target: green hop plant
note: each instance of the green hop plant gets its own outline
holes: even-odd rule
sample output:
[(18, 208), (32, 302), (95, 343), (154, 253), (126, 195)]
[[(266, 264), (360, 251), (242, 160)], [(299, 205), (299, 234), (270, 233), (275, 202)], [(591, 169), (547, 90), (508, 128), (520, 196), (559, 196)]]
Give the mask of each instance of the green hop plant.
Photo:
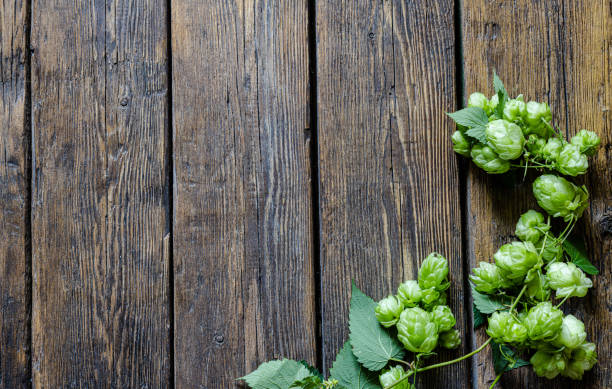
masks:
[(511, 99), (506, 102), (504, 106), (503, 113), (503, 118), (508, 121), (515, 122), (525, 116), (526, 112), (526, 105), (521, 95), (515, 99)]
[(534, 134), (530, 134), (526, 142), (526, 147), (529, 153), (536, 156), (543, 156), (543, 149), (547, 143), (545, 139), (538, 136)]
[(536, 276), (531, 279), (527, 284), (526, 294), (531, 298), (538, 301), (545, 301), (549, 299), (551, 294), (547, 279), (541, 272), (537, 272)]
[(550, 174), (546, 174), (537, 178), (533, 184), (533, 192), (539, 205), (553, 217), (561, 217), (567, 222), (579, 218), (587, 207), (588, 203), (588, 193), (584, 187), (579, 187), (561, 177)]
[(553, 379), (563, 371), (566, 367), (566, 363), (563, 354), (560, 352), (551, 352), (540, 350), (535, 353), (530, 360), (530, 361), (533, 366), (534, 371), (538, 376)]
[(498, 119), (488, 123), (485, 131), (487, 140), (501, 159), (506, 160), (516, 159), (522, 154), (525, 141), (522, 130), (518, 125), (502, 119)]
[(456, 320), (450, 308), (446, 305), (437, 305), (432, 309), (431, 314), (432, 320), (436, 324), (438, 328), (438, 332), (443, 332), (448, 331), (452, 329), (456, 323)]
[(435, 306), (439, 300), (441, 296), (441, 292), (440, 292), (433, 287), (426, 289), (422, 290), (422, 295), (421, 302), (424, 306), (429, 307)]
[[(379, 382), (383, 388), (392, 386), (392, 384), (405, 377), (407, 374), (401, 366), (394, 366), (396, 367), (391, 367), (383, 371), (379, 376)], [(392, 388), (399, 389), (411, 389), (412, 386), (409, 380), (404, 380)]]
[(453, 143), (453, 150), (457, 153), (466, 157), (470, 156), (470, 150), (471, 148), (469, 143), (465, 136), (459, 131), (455, 131), (453, 134), (451, 139)]
[(561, 328), (563, 320), (563, 313), (558, 309), (552, 306), (551, 302), (547, 301), (539, 303), (530, 309), (523, 322), (523, 323), (527, 329), (529, 339), (533, 341), (549, 341), (555, 338)]
[(468, 107), (477, 107), (483, 109), (485, 112), (490, 113), (489, 102), (486, 96), (482, 93), (478, 92), (473, 92), (468, 98)]
[(563, 318), (561, 330), (553, 342), (555, 346), (561, 347), (565, 347), (569, 349), (574, 349), (583, 344), (587, 336), (584, 323), (572, 315), (568, 315)]
[(556, 297), (584, 297), (589, 289), (593, 286), (592, 281), (586, 276), (584, 272), (573, 263), (556, 262), (549, 265), (547, 271), (547, 275), (549, 286), (556, 291)]
[(565, 144), (557, 159), (557, 168), (561, 173), (572, 176), (580, 175), (586, 173), (588, 166), (588, 161), (586, 155), (581, 154), (579, 146), (571, 144)]
[(541, 213), (534, 210), (530, 210), (521, 215), (517, 223), (515, 233), (522, 241), (527, 242), (536, 243), (540, 240), (544, 233), (548, 231), (550, 227), (545, 221), (544, 217)]
[(510, 286), (510, 284), (504, 277), (501, 271), (496, 265), (486, 262), (480, 262), (479, 267), (472, 269), (473, 274), (469, 278), (477, 291), (484, 293), (490, 294), (502, 288)]
[(426, 311), (418, 307), (408, 308), (403, 311), (397, 324), (398, 338), (407, 349), (416, 353), (428, 353), (434, 350), (437, 345), (438, 337), (437, 325), (433, 321), (430, 314)]
[(596, 344), (585, 342), (577, 348), (573, 350), (568, 350), (568, 361), (565, 369), (561, 374), (572, 379), (577, 380), (582, 379), (584, 372), (592, 369), (597, 361)]
[(584, 130), (579, 131), (575, 136), (571, 138), (570, 143), (577, 146), (582, 154), (589, 156), (593, 156), (600, 144), (600, 139), (598, 135), (594, 132), (583, 129)]
[(506, 311), (501, 312), (495, 312), (488, 318), (488, 326), (486, 330), (487, 334), (497, 342), (502, 343), (507, 343), (522, 344), (527, 338), (527, 328), (517, 320), (513, 315)]
[(416, 280), (408, 280), (401, 284), (398, 288), (397, 292), (397, 296), (400, 301), (404, 307), (413, 307), (417, 305), (421, 301), (423, 293)]
[(501, 174), (507, 172), (510, 168), (510, 162), (500, 158), (497, 154), (491, 147), (477, 144), (472, 147), (470, 155), (474, 163), (488, 173), (493, 174)]
[(563, 148), (564, 142), (558, 138), (549, 138), (546, 143), (542, 148), (541, 154), (545, 160), (550, 161), (557, 161), (560, 153)]
[(526, 104), (525, 111), (525, 123), (529, 126), (528, 133), (538, 135), (547, 138), (549, 133), (548, 127), (543, 123), (552, 121), (552, 115), (549, 107), (547, 103), (540, 103), (533, 101), (531, 101)]
[(422, 290), (423, 289), (434, 288), (439, 291), (447, 290), (450, 285), (447, 279), (449, 271), (447, 260), (441, 255), (435, 252), (428, 255), (421, 265), (418, 274), (418, 283)]
[(562, 259), (563, 254), (563, 250), (562, 246), (556, 239), (549, 237), (547, 238), (543, 237), (534, 245), (539, 254), (541, 252), (541, 258), (547, 263), (553, 261), (558, 261)]
[(533, 244), (529, 242), (520, 242), (516, 241), (503, 245), (494, 255), (495, 263), (503, 273), (504, 277), (510, 280), (519, 282), (522, 281), (531, 269), (538, 264), (539, 260), (538, 254)]
[(453, 349), (457, 348), (461, 344), (461, 340), (460, 336), (459, 331), (455, 329), (450, 330), (446, 331), (439, 334), (439, 344), (443, 347), (449, 349)]
[(376, 317), (381, 324), (382, 325), (387, 328), (392, 326), (396, 324), (399, 319), (399, 317), (402, 312), (404, 307), (397, 297), (391, 295), (379, 301), (377, 306), (375, 308), (375, 313)]

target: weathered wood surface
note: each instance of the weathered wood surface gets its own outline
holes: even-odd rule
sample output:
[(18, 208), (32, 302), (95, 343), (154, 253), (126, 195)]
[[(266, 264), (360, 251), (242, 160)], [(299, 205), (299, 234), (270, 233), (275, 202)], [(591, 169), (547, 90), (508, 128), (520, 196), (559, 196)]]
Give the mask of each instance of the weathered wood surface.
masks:
[(315, 288), (312, 237), (311, 178), (309, 164), (309, 130), (310, 126), (307, 21), (307, 1), (194, 1), (172, 2), (173, 108), (175, 188), (174, 195), (175, 361), (177, 387), (226, 388), (235, 386), (235, 379), (253, 370), (264, 360), (282, 357), (303, 359), (316, 364)]
[[(320, 176), (322, 327), (324, 367), (329, 368), (338, 350), (347, 338), (347, 318), (351, 278), (376, 300), (394, 292), (399, 283), (406, 279), (415, 279), (419, 263), (432, 251), (438, 251), (449, 259), (451, 270), (450, 304), (457, 318), (459, 329), (465, 334), (467, 318), (464, 311), (463, 266), (461, 244), (460, 186), (456, 160), (448, 142), (452, 127), (443, 112), (455, 110), (456, 103), (453, 1), (441, 1), (430, 4), (400, 1), (359, 1), (327, 2), (319, 1), (316, 8), (319, 157)], [(424, 374), (422, 380), (426, 387), (465, 387), (471, 376), (467, 363), (462, 363), (432, 374)], [(462, 349), (441, 355), (441, 359), (457, 355), (467, 348), (464, 340)]]
[(30, 277), (26, 243), (28, 237), (27, 210), (28, 193), (27, 188), (29, 159), (27, 154), (28, 150), (28, 140), (25, 123), (26, 85), (26, 61), (27, 57), (26, 44), (26, 4), (22, 1), (4, 1), (0, 9), (0, 203), (0, 388), (23, 388), (28, 385), (29, 375), (30, 342), (29, 335), (30, 296), (29, 281)]
[[(518, 1), (514, 2), (493, 2), (482, 0), (463, 1), (463, 44), (466, 96), (473, 91), (487, 91), (492, 95), (491, 74), (493, 69), (497, 70), (513, 97), (522, 92), (528, 100), (549, 101), (553, 111), (554, 124), (571, 136), (583, 127), (595, 131), (602, 137), (602, 145), (598, 154), (594, 157), (586, 179), (591, 195), (591, 206), (580, 226), (589, 237), (588, 243), (593, 261), (602, 272), (594, 278), (595, 286), (585, 299), (565, 305), (564, 310), (584, 320), (591, 340), (598, 344), (599, 362), (591, 373), (587, 373), (579, 386), (591, 388), (607, 387), (612, 380), (610, 369), (612, 317), (608, 302), (612, 299), (609, 285), (612, 280), (609, 269), (611, 241), (612, 187), (610, 161), (612, 138), (610, 109), (612, 105), (610, 47), (612, 43), (612, 13), (605, 1), (549, 2)], [(467, 221), (470, 268), (480, 261), (488, 261), (501, 245), (513, 240), (514, 228), (520, 214), (531, 208), (537, 207), (531, 191), (533, 176), (522, 182), (521, 174), (511, 177), (488, 176), (472, 165), (468, 180), (468, 214)], [(529, 369), (520, 369), (504, 377), (499, 386), (506, 388), (575, 387), (575, 382), (562, 379), (551, 381), (539, 378)], [(477, 388), (488, 388), (495, 377), (488, 351), (475, 357)], [(475, 344), (481, 344), (487, 337), (481, 329), (475, 339)]]
[(166, 142), (168, 118), (167, 95), (167, 41), (165, 4), (142, 0), (78, 2), (37, 0), (32, 3), (32, 113), (33, 119), (32, 244), (33, 290), (32, 355), (33, 385), (40, 388), (89, 387), (129, 387), (148, 388), (167, 387), (169, 383), (169, 260), (164, 240), (168, 233)]

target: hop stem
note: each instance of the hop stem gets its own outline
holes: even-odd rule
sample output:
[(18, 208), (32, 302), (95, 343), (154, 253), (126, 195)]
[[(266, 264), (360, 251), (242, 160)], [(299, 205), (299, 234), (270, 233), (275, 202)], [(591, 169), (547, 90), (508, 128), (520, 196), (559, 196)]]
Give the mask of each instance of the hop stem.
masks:
[(489, 389), (493, 389), (497, 383), (500, 379), (503, 373), (504, 372), (502, 372), (498, 374), (495, 379), (491, 385)]

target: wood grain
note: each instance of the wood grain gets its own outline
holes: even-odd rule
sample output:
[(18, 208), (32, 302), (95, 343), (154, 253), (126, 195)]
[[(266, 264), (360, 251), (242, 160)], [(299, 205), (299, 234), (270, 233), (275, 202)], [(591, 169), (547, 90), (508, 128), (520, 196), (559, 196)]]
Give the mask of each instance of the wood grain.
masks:
[(26, 89), (26, 4), (22, 1), (4, 1), (0, 10), (0, 204), (0, 274), (0, 388), (26, 388), (29, 384), (29, 362), (30, 358), (29, 325), (30, 316), (29, 263), (26, 247), (26, 240), (28, 236), (27, 210), (28, 150), (28, 139), (25, 119)]
[[(409, 1), (319, 1), (316, 10), (321, 224), (322, 326), (324, 367), (329, 368), (337, 352), (347, 337), (347, 318), (351, 278), (368, 294), (379, 299), (395, 291), (401, 281), (415, 278), (418, 266), (430, 251), (438, 251), (449, 259), (451, 270), (450, 304), (457, 318), (459, 328), (465, 337), (464, 282), (461, 255), (461, 217), (459, 205), (460, 192), (456, 157), (450, 147), (451, 124), (444, 113), (455, 109), (456, 97), (454, 58), (453, 1), (441, 1), (431, 4)], [(466, 362), (422, 376), (424, 387), (463, 388), (471, 378)], [(466, 349), (465, 345), (458, 351), (441, 353), (440, 359), (449, 359)]]
[[(492, 95), (491, 74), (495, 68), (513, 97), (522, 92), (528, 100), (548, 101), (552, 108), (554, 125), (571, 135), (584, 127), (597, 131), (602, 138), (602, 149), (594, 159), (586, 179), (592, 196), (591, 208), (581, 225), (588, 235), (593, 260), (604, 272), (595, 278), (595, 286), (586, 299), (566, 305), (565, 310), (585, 320), (590, 338), (597, 342), (600, 361), (593, 373), (588, 373), (580, 386), (596, 388), (605, 387), (610, 381), (610, 342), (609, 337), (612, 320), (609, 308), (603, 301), (610, 301), (610, 273), (606, 264), (610, 257), (609, 213), (612, 208), (610, 197), (610, 115), (606, 109), (610, 107), (610, 20), (610, 10), (604, 1), (578, 1), (568, 5), (561, 1), (541, 2), (526, 1), (494, 2), (482, 0), (466, 0), (463, 5), (463, 28), (464, 66), (466, 95), (474, 91), (485, 91), (488, 95)], [(493, 253), (503, 244), (513, 240), (515, 224), (520, 214), (531, 208), (537, 207), (531, 191), (531, 183), (535, 175), (522, 182), (521, 174), (499, 177), (487, 175), (471, 164), (468, 179), (468, 215), (467, 220), (470, 267), (476, 266), (479, 261), (489, 261)], [(575, 383), (568, 380), (558, 379), (553, 382), (536, 377), (528, 367), (505, 375), (498, 387), (511, 388), (575, 387)], [(489, 351), (475, 356), (477, 388), (488, 388), (495, 377)], [(480, 329), (474, 345), (482, 343), (487, 337)]]
[(169, 303), (168, 299), (169, 259), (164, 250), (164, 239), (168, 233), (168, 180), (165, 154), (168, 123), (166, 13), (164, 4), (142, 0), (77, 2), (37, 0), (33, 2), (32, 20), (33, 181), (32, 185), (33, 273), (33, 382), (35, 387), (128, 387), (153, 388), (169, 386)]
[(173, 116), (175, 184), (174, 193), (175, 351), (176, 387), (224, 388), (237, 386), (235, 379), (253, 370), (264, 360), (283, 357), (301, 359), (316, 364), (314, 283), (309, 158), (309, 93), (306, 1), (194, 1), (172, 2)]

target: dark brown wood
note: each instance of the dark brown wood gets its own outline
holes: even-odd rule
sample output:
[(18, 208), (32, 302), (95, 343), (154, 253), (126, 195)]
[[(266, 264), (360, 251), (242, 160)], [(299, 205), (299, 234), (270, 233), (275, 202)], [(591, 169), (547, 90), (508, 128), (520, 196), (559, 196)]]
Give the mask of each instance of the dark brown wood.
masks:
[[(506, 2), (493, 2), (482, 0), (468, 0), (463, 3), (463, 41), (466, 96), (473, 91), (484, 91), (490, 96), (493, 92), (491, 84), (493, 68), (497, 70), (513, 97), (522, 92), (528, 100), (547, 101), (552, 106), (554, 124), (571, 135), (584, 127), (598, 132), (602, 138), (602, 150), (593, 158), (587, 181), (592, 197), (590, 210), (584, 218), (582, 228), (587, 230), (593, 260), (603, 272), (594, 278), (595, 286), (586, 299), (566, 305), (565, 310), (585, 320), (590, 339), (597, 343), (600, 360), (593, 373), (586, 374), (579, 386), (593, 388), (606, 387), (609, 383), (611, 313), (604, 301), (610, 301), (609, 283), (611, 278), (607, 263), (610, 259), (610, 235), (605, 228), (611, 208), (609, 150), (611, 146), (610, 129), (610, 67), (611, 15), (608, 6), (600, 1), (577, 1), (569, 5), (559, 1), (543, 2), (524, 1)], [(514, 228), (520, 214), (531, 208), (537, 208), (531, 189), (532, 176), (522, 183), (522, 174), (498, 177), (485, 174), (471, 164), (468, 179), (468, 215), (467, 220), (470, 267), (476, 266), (479, 261), (489, 261), (493, 253), (503, 244), (513, 240)], [(505, 375), (498, 387), (511, 388), (575, 387), (576, 383), (561, 379), (551, 381), (538, 377), (527, 367)], [(475, 356), (477, 388), (488, 388), (495, 377), (489, 351)], [(475, 347), (487, 338), (481, 329), (475, 339)]]
[(286, 357), (316, 362), (314, 283), (309, 158), (309, 91), (306, 1), (193, 1), (172, 2), (173, 102), (173, 119), (175, 171), (174, 214), (175, 328), (176, 387), (228, 388), (236, 386), (235, 379), (246, 374), (268, 359)]
[(168, 235), (167, 170), (165, 157), (168, 117), (167, 94), (167, 36), (165, 3), (141, 0), (79, 2), (38, 0), (33, 2), (32, 24), (33, 178), (32, 188), (33, 302), (33, 384), (37, 387), (167, 387), (169, 383), (169, 303), (168, 299), (169, 259), (164, 248), (164, 238)]
[[(328, 369), (348, 335), (347, 320), (351, 278), (367, 293), (377, 299), (394, 292), (402, 280), (415, 279), (418, 266), (430, 251), (439, 251), (449, 260), (451, 269), (450, 305), (455, 313), (465, 342), (458, 351), (441, 353), (440, 359), (449, 359), (466, 351), (463, 264), (461, 257), (461, 235), (460, 190), (456, 158), (450, 146), (451, 124), (443, 114), (456, 108), (454, 35), (453, 26), (454, 5), (452, 1), (430, 3), (398, 1), (362, 1), (318, 1), (316, 10), (317, 38), (320, 191), (321, 207), (322, 329), (324, 366)], [(466, 362), (421, 377), (426, 387), (462, 388), (469, 384), (470, 373)]]
[(7, 1), (2, 4), (0, 11), (0, 151), (0, 227), (0, 297), (0, 388), (26, 388), (29, 384), (29, 368), (30, 352), (29, 329), (30, 314), (29, 295), (29, 262), (26, 249), (27, 229), (27, 182), (28, 178), (27, 165), (28, 138), (25, 125), (26, 83), (26, 5), (24, 1)]

